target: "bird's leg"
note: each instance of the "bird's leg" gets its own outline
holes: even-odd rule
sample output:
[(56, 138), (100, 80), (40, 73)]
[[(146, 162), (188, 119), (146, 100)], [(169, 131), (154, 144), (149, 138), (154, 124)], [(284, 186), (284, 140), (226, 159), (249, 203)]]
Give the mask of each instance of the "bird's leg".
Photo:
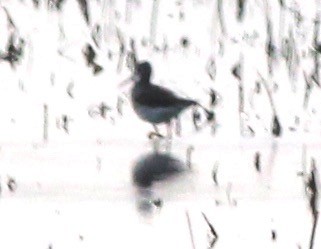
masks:
[(172, 148), (172, 140), (171, 139), (167, 139), (165, 146), (165, 151), (168, 153), (170, 153)]
[(175, 129), (176, 127), (175, 131), (177, 136), (180, 136), (181, 134), (181, 123), (179, 117), (176, 117), (175, 122)]
[(169, 153), (171, 152), (172, 144), (172, 128), (171, 124), (172, 124), (170, 120), (167, 124), (166, 122), (167, 131), (166, 144), (165, 146), (167, 147), (165, 147), (167, 152)]
[(153, 123), (154, 132), (150, 132), (148, 135), (148, 138), (151, 139), (154, 137), (156, 137), (163, 138), (164, 136), (160, 134), (160, 133), (156, 125), (154, 124)]
[(154, 153), (158, 153), (160, 150), (160, 140), (158, 139), (153, 139), (152, 142), (153, 149)]
[(158, 127), (154, 124), (153, 125), (155, 131), (155, 135), (161, 138), (165, 137), (159, 132), (159, 131)]
[(159, 132), (158, 127), (154, 124), (153, 123), (153, 127), (155, 131), (155, 132), (159, 134)]
[(171, 122), (170, 120), (167, 124), (166, 122), (167, 130), (167, 138), (170, 139), (172, 138), (172, 127)]

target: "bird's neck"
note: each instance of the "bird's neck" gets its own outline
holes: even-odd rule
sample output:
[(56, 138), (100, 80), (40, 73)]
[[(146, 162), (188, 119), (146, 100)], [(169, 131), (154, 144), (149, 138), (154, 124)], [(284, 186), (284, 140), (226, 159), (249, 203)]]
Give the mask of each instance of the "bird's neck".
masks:
[(150, 79), (148, 78), (141, 78), (139, 82), (137, 82), (137, 84), (143, 86), (152, 84), (150, 82)]

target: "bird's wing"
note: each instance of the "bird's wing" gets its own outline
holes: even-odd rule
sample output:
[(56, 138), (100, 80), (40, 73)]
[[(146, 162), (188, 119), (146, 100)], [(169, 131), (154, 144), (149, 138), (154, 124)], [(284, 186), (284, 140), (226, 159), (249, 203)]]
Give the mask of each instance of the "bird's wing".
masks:
[(142, 105), (147, 105), (151, 107), (168, 107), (178, 105), (188, 106), (189, 105), (195, 104), (195, 102), (191, 100), (181, 98), (177, 96), (172, 92), (169, 90), (159, 86), (155, 85), (150, 85), (152, 86), (145, 90), (147, 91), (143, 91), (135, 98), (137, 102), (138, 103)]

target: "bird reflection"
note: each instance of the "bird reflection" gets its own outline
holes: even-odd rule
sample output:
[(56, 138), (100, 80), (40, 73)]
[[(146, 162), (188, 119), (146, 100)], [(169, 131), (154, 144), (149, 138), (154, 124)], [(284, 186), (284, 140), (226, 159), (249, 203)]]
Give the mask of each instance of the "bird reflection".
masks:
[(143, 156), (138, 159), (134, 166), (132, 173), (132, 180), (136, 190), (137, 190), (137, 208), (140, 213), (144, 215), (152, 215), (156, 210), (160, 210), (163, 204), (163, 200), (159, 197), (155, 197), (157, 190), (161, 189), (166, 192), (173, 193), (173, 190), (175, 190), (175, 183), (182, 182), (181, 176), (187, 173), (189, 169), (182, 161), (175, 157), (170, 154), (161, 152), (154, 152)]

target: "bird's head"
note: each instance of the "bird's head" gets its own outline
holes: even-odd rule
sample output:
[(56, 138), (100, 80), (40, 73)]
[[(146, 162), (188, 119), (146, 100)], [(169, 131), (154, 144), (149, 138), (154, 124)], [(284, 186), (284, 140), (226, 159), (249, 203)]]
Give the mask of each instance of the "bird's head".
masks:
[(147, 83), (147, 85), (150, 81), (150, 79), (152, 71), (152, 67), (150, 63), (146, 61), (142, 62), (135, 65), (135, 69), (133, 75), (120, 83), (120, 85), (121, 87), (125, 85), (130, 82), (141, 83)]
[(136, 66), (135, 71), (135, 76), (141, 81), (149, 81), (151, 76), (152, 70), (151, 64), (149, 62), (145, 61), (140, 63), (139, 62)]

